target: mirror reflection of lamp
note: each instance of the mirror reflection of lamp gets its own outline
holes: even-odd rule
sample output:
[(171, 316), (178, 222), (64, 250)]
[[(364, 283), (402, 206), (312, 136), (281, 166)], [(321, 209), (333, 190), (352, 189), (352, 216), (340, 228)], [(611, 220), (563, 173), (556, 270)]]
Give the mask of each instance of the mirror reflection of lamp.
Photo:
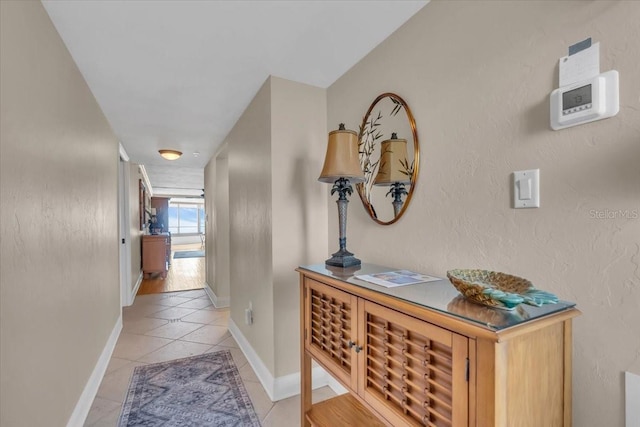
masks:
[(151, 216), (149, 220), (149, 230), (151, 234), (157, 234), (162, 231), (163, 225), (158, 223), (157, 215), (157, 211), (156, 208), (151, 208)]
[(330, 131), (324, 165), (318, 181), (333, 184), (331, 195), (338, 191), (339, 197), (337, 201), (339, 221), (339, 251), (333, 254), (331, 258), (325, 261), (326, 265), (341, 267), (348, 267), (361, 265), (361, 261), (346, 249), (346, 229), (348, 200), (346, 195), (351, 195), (353, 190), (351, 183), (364, 182), (365, 178), (360, 166), (358, 148), (358, 139), (355, 131), (345, 129), (345, 125), (341, 123), (338, 130)]
[(407, 157), (407, 143), (406, 139), (399, 139), (394, 131), (391, 138), (381, 143), (381, 154), (378, 172), (374, 181), (374, 185), (381, 186), (390, 186), (387, 196), (392, 195), (394, 199), (392, 203), (394, 211), (394, 217), (398, 215), (403, 205), (402, 196), (408, 194), (405, 185), (411, 183), (410, 179), (411, 175), (411, 167), (408, 162)]

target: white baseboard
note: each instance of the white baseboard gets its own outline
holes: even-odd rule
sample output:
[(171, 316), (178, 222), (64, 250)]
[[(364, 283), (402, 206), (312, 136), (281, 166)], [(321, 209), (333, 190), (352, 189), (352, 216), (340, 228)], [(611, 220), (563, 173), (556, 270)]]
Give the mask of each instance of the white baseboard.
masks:
[(131, 301), (132, 305), (133, 304), (135, 297), (143, 280), (143, 276), (144, 276), (142, 271), (140, 271), (138, 278), (135, 285), (133, 289)]
[(230, 307), (230, 298), (228, 297), (220, 298), (214, 293), (209, 285), (205, 281), (205, 285), (204, 289), (212, 303), (216, 308), (223, 308)]
[[(228, 327), (230, 332), (234, 338), (253, 369), (270, 399), (275, 402), (299, 394), (301, 387), (300, 374), (299, 372), (275, 378), (268, 369), (232, 319), (230, 318), (228, 322)], [(338, 395), (347, 391), (321, 367), (317, 366), (312, 369), (312, 384), (314, 389), (329, 385)]]
[(132, 292), (129, 296), (128, 301), (128, 306), (131, 306), (134, 302), (136, 296), (140, 286), (143, 279), (143, 273), (144, 272), (140, 271), (137, 281), (134, 287)]
[(92, 372), (68, 422), (66, 427), (82, 427), (86, 419), (105, 373), (123, 325), (122, 315), (120, 315)]
[(257, 376), (272, 401), (276, 401), (273, 391), (274, 387), (274, 378), (270, 372), (248, 341), (241, 332), (233, 320), (229, 317), (228, 324), (228, 330), (235, 339)]

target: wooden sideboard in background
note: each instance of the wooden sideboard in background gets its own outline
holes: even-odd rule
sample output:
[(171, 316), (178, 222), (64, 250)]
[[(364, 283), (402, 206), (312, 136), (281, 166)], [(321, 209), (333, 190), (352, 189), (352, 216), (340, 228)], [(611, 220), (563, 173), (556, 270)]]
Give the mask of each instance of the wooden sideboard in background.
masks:
[(144, 276), (147, 277), (154, 273), (160, 273), (163, 278), (166, 278), (170, 262), (171, 250), (171, 238), (170, 233), (162, 233), (154, 235), (143, 235), (142, 240), (142, 268)]

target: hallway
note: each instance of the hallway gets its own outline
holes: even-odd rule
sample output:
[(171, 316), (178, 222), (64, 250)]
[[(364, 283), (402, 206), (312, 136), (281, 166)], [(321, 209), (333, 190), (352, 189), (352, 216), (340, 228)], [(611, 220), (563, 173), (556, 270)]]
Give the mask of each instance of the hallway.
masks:
[[(85, 427), (115, 427), (126, 395), (131, 375), (136, 366), (155, 363), (227, 349), (231, 352), (258, 416), (264, 426), (283, 426), (292, 427), (300, 425), (300, 398), (296, 396), (274, 403), (269, 398), (250, 365), (227, 328), (230, 312), (229, 308), (218, 309), (214, 307), (203, 289), (138, 295), (133, 305), (123, 309), (123, 328), (105, 374), (85, 423)], [(314, 400), (323, 400), (335, 395), (328, 386), (314, 391)], [(179, 261), (199, 260), (204, 266), (204, 258), (174, 260)], [(177, 273), (172, 280), (179, 282), (180, 278)], [(173, 265), (170, 271), (178, 272)]]

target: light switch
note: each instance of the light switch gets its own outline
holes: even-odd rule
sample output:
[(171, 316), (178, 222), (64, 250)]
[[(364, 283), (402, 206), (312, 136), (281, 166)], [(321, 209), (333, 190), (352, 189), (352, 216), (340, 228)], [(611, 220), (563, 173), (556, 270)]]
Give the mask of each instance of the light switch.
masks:
[(530, 178), (526, 178), (518, 181), (519, 191), (519, 200), (530, 200), (531, 198), (531, 180)]
[(540, 207), (539, 187), (539, 169), (534, 170), (518, 171), (513, 173), (514, 208), (536, 208)]

